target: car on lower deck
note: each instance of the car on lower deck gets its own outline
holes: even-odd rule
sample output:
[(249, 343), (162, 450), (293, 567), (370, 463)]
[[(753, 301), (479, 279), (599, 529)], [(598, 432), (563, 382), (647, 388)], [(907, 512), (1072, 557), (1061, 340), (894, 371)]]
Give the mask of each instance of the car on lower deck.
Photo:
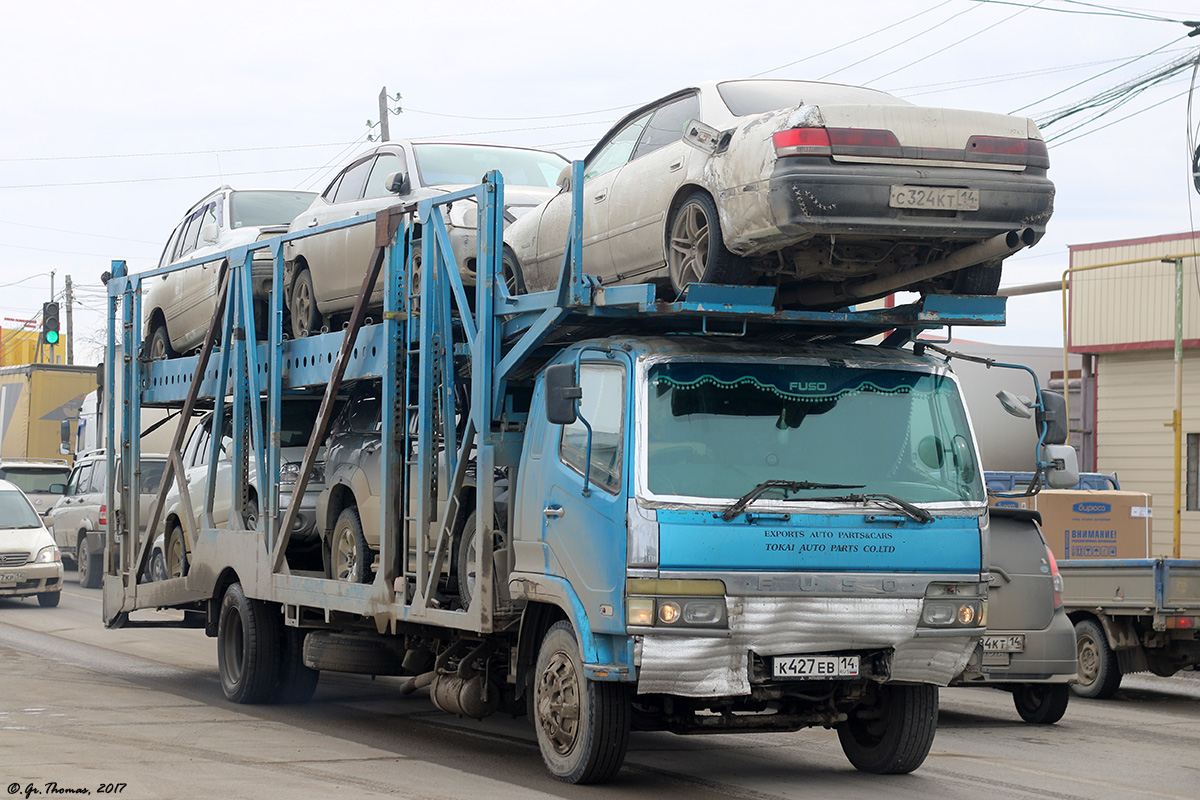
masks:
[[(465, 142), (396, 140), (374, 147), (344, 167), (310, 207), (294, 219), (289, 230), (294, 233), (352, 217), (367, 217), (399, 203), (414, 203), (479, 184), (490, 170), (499, 170), (504, 180), (504, 217), (509, 223), (555, 194), (555, 182), (568, 162), (556, 153), (527, 148)], [(367, 223), (293, 239), (285, 244), (285, 295), (290, 314), (292, 335), (297, 338), (320, 329), (327, 322), (354, 309), (375, 243), (374, 224)], [(452, 204), (445, 218), (452, 252), (465, 284), (475, 284), (478, 220), (476, 203), (469, 200)], [(382, 282), (377, 283), (372, 304), (382, 308)]]
[(59, 550), (43, 523), (42, 518), (19, 488), (11, 482), (0, 480), (0, 598), (36, 596), (42, 607), (53, 607), (59, 604), (63, 579), (63, 567)]
[(780, 303), (795, 307), (836, 308), (903, 289), (994, 295), (1004, 254), (1039, 240), (1052, 213), (1054, 186), (1047, 177), (1048, 152), (1035, 123), (1024, 118), (986, 112), (920, 107), (875, 89), (808, 81), (733, 80), (699, 83), (638, 108), (616, 123), (584, 159), (583, 184), (573, 187), (569, 174), (558, 184), (564, 191), (512, 224), (505, 233), (506, 253), (531, 291), (555, 287), (568, 235), (573, 190), (582, 193), (583, 269), (606, 284), (654, 281), (673, 299), (691, 283), (766, 283), (779, 287)]
[[(196, 260), (242, 245), (246, 245), (284, 233), (294, 216), (308, 206), (316, 195), (312, 192), (267, 189), (237, 190), (222, 185), (191, 207), (171, 234), (160, 258), (159, 267)], [(221, 261), (216, 260), (163, 274), (149, 280), (143, 306), (148, 356), (155, 359), (167, 358), (190, 351), (203, 343), (216, 308)], [(265, 316), (266, 302), (272, 281), (273, 263), (269, 249), (260, 249), (253, 252), (251, 264), (253, 293), (258, 311)]]
[[(245, 503), (236, 503), (233, 494), (233, 436), (231, 420), (228, 411), (223, 416), (220, 439), (216, 444), (218, 452), (212, 509), (213, 527), (222, 528), (232, 523), (237, 514), (247, 530), (259, 530), (265, 502), (264, 490), (254, 458), (249, 459), (247, 477), (249, 493)], [(321, 397), (306, 396), (290, 398), (281, 407), (280, 448), (283, 462), (280, 466), (279, 499), (281, 520), (289, 504), (296, 501), (291, 490), (296, 484), (299, 467), (309, 441), (321, 403)], [(147, 568), (150, 577), (179, 577), (187, 573), (190, 554), (186, 546), (183, 527), (185, 509), (177, 478), (165, 495), (161, 526), (155, 533), (162, 541), (154, 549), (162, 554), (164, 563), (156, 565), (153, 556)], [(200, 528), (209, 485), (209, 464), (212, 457), (214, 416), (210, 411), (193, 428), (183, 448), (182, 458), (195, 527)], [(293, 525), (288, 550), (289, 563), (295, 568), (318, 569), (320, 564), (318, 549), (319, 541), (315, 518), (316, 502), (324, 483), (324, 464), (318, 461), (314, 466)]]
[(1063, 583), (1054, 557), (1040, 531), (1040, 516), (1037, 511), (991, 507), (989, 513), (990, 577), (988, 591), (987, 632), (975, 657), (954, 684), (966, 686), (986, 686), (1012, 692), (1016, 709), (1024, 721), (1035, 724), (1053, 724), (1063, 717), (1071, 694), (1069, 686), (1077, 677), (1075, 630), (1063, 607), (1062, 593)]

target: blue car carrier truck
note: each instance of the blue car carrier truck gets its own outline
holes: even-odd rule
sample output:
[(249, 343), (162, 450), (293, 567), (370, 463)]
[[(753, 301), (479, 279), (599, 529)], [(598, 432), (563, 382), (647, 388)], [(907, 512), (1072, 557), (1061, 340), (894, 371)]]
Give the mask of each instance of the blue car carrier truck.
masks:
[[(198, 355), (149, 361), (142, 344), (141, 287), (169, 268), (131, 275), (116, 261), (110, 281), (109, 388), (109, 472), (126, 471), (111, 487), (108, 540), (103, 609), (107, 625), (136, 624), (129, 614), (141, 608), (183, 608), (217, 639), (221, 685), (234, 703), (301, 702), (311, 698), (322, 669), (402, 676), (399, 692), (423, 689), (446, 712), (480, 718), (498, 710), (529, 714), (545, 764), (556, 778), (573, 783), (601, 783), (620, 771), (632, 729), (686, 734), (785, 731), (813, 725), (835, 730), (849, 762), (868, 773), (908, 773), (923, 763), (935, 735), (938, 692), (971, 661), (986, 630), (988, 513), (976, 442), (955, 377), (943, 361), (903, 348), (920, 331), (955, 325), (1002, 325), (1002, 298), (930, 296), (903, 308), (812, 312), (776, 309), (773, 288), (693, 285), (675, 302), (657, 302), (653, 285), (603, 286), (580, 271), (580, 230), (576, 224), (557, 291), (512, 296), (501, 279), (503, 180), (493, 172), (476, 188), (382, 212), (375, 218), (376, 246), (358, 304), (344, 329), (285, 341), (282, 299), (273, 293), (264, 323), (256, 318), (249, 277), (251, 250), (270, 247), (281, 286), (282, 245), (293, 233), (229, 251), (211, 331)], [(264, 497), (251, 497), (246, 474), (280, 476), (279, 409), (294, 394), (324, 398), (292, 494), (300, 497), (318, 460), (335, 404), (356, 381), (380, 380), (383, 399), (379, 546), (370, 583), (331, 580), (288, 547), (297, 504), (280, 503), (277, 480), (262, 481)], [(221, 446), (212, 435), (208, 490), (195, 497), (178, 488), (200, 523), (185, 521), (186, 565), (166, 581), (145, 581), (163, 496), (183, 472), (181, 424), (156, 509), (143, 521), (131, 497), (143, 406), (178, 408), (185, 420), (202, 407), (231, 421), (232, 435)], [(445, 235), (444, 205), (478, 202), (480, 224), (477, 286), (465, 288)], [(233, 511), (227, 527), (212, 527), (213, 479), (219, 458), (231, 459)], [(481, 554), (461, 576), (452, 554), (461, 546)], [(383, 314), (367, 307), (378, 280), (383, 287)], [(372, 221), (359, 219), (322, 225), (315, 233)]]

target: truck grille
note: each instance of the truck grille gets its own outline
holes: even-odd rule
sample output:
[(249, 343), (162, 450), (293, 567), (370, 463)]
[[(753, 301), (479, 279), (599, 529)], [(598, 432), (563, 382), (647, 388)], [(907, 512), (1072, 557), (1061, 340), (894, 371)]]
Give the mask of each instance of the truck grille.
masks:
[(9, 552), (7, 553), (0, 553), (0, 567), (18, 567), (23, 566), (29, 562), (29, 552)]

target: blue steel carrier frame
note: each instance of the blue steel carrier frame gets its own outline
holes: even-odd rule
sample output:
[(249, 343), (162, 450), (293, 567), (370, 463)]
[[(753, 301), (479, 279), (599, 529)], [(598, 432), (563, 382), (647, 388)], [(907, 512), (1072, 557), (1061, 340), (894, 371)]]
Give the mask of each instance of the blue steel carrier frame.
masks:
[[(800, 341), (856, 341), (878, 335), (884, 347), (900, 347), (923, 331), (956, 326), (1003, 325), (1003, 297), (930, 296), (901, 307), (820, 312), (776, 309), (773, 288), (694, 285), (675, 302), (656, 302), (653, 285), (605, 286), (582, 271), (581, 193), (574, 196), (575, 212), (557, 290), (514, 296), (504, 286), (502, 265), (503, 181), (494, 171), (478, 186), (411, 205), (397, 205), (371, 218), (353, 218), (247, 245), (202, 260), (225, 262), (213, 325), (199, 355), (149, 362), (143, 349), (141, 287), (154, 276), (200, 264), (199, 260), (129, 275), (124, 261), (115, 261), (108, 285), (110, 322), (106, 356), (105, 391), (109, 474), (124, 470), (109, 488), (108, 506), (128, 511), (110, 515), (105, 560), (104, 617), (108, 625), (125, 624), (131, 611), (144, 608), (198, 606), (238, 579), (248, 596), (283, 604), (288, 624), (327, 623), (338, 613), (393, 632), (403, 623), (419, 623), (484, 634), (511, 627), (517, 617), (505, 591), (493, 591), (492, 560), (480, 559), (476, 597), (486, 599), (458, 612), (440, 607), (436, 596), (468, 470), (474, 468), (477, 498), (494, 498), (494, 468), (517, 465), (525, 416), (513, 403), (509, 382), (530, 380), (533, 369), (565, 343), (581, 338), (627, 333), (763, 336)], [(293, 496), (303, 493), (341, 383), (366, 378), (383, 380), (382, 441), (389, 444), (382, 469), (383, 503), (403, 513), (381, 513), (379, 569), (373, 584), (350, 584), (290, 569), (285, 555), (297, 502), (280, 510), (280, 404), (287, 393), (324, 391), (322, 408)], [(377, 242), (358, 303), (346, 328), (290, 341), (283, 336), (283, 300), (273, 288), (267, 307), (267, 341), (255, 343), (246, 333), (257, 330), (250, 278), (252, 252), (268, 248), (274, 259), (274, 286), (281, 286), (286, 241), (374, 221)], [(207, 497), (188, 497), (180, 454), (187, 418), (199, 405), (211, 405), (218, 420), (231, 413), (233, 481), (244, 497), (250, 458), (263, 479), (261, 534), (247, 537), (240, 512), (221, 530), (213, 528), (211, 514), (219, 437), (212, 436)], [(183, 415), (152, 519), (140, 521), (132, 470), (140, 457), (141, 410), (145, 406), (179, 407)], [(142, 583), (167, 487), (177, 480), (185, 509), (200, 501), (199, 527), (184, 513), (184, 534), (197, 569), (162, 582)], [(473, 304), (451, 253), (442, 210), (453, 202), (476, 202), (479, 208), (478, 269)], [(367, 300), (380, 273), (385, 283), (382, 322), (364, 326)], [(469, 364), (469, 406), (455, 396), (456, 362)], [(488, 514), (478, 514), (476, 552), (491, 552)], [(575, 163), (573, 186), (582, 185), (582, 162)], [(412, 257), (419, 242), (422, 268), (414, 270)], [(448, 489), (438, 490), (439, 468), (448, 477)]]

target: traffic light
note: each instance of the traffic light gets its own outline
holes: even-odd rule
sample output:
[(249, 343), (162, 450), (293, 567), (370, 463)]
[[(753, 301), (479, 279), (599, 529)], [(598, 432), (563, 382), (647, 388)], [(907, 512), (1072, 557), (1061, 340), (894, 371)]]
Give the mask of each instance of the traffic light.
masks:
[(60, 339), (59, 303), (51, 301), (43, 303), (42, 322), (42, 337), (44, 342), (51, 345), (57, 344)]

